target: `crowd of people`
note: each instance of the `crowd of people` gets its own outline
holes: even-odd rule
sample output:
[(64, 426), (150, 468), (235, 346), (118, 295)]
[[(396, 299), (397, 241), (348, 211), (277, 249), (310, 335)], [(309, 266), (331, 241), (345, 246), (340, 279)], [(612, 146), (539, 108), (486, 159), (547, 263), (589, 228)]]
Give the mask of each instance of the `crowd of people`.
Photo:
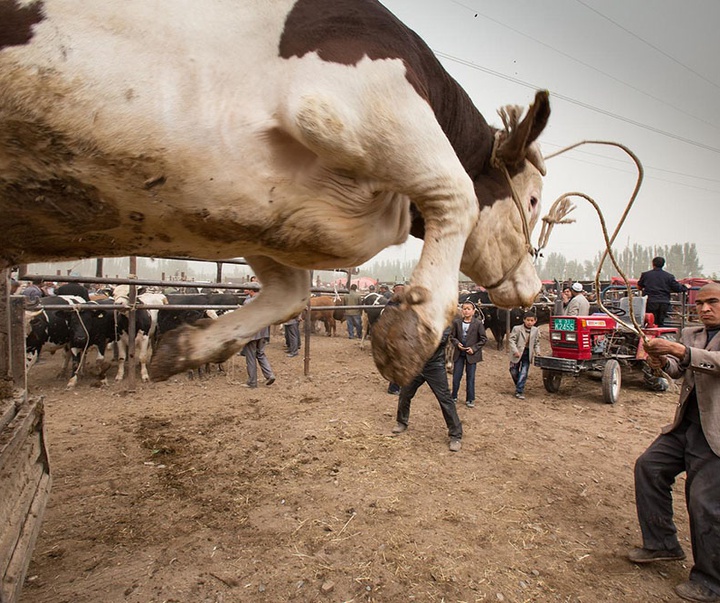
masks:
[[(685, 560), (686, 554), (678, 540), (673, 517), (672, 487), (679, 473), (687, 472), (685, 496), (690, 524), (693, 564), (687, 581), (676, 586), (676, 593), (683, 599), (702, 602), (720, 602), (720, 336), (720, 283), (710, 283), (699, 289), (694, 301), (701, 326), (692, 326), (683, 330), (679, 341), (656, 338), (645, 343), (649, 366), (663, 371), (673, 379), (683, 379), (675, 418), (636, 461), (634, 474), (637, 513), (643, 539), (642, 546), (628, 552), (628, 560), (637, 564)], [(420, 373), (408, 385), (388, 384), (388, 393), (398, 396), (396, 421), (391, 434), (399, 435), (408, 431), (411, 403), (419, 388), (426, 382), (437, 400), (447, 429), (450, 451), (459, 452), (462, 447), (463, 426), (456, 409), (463, 379), (465, 386), (465, 405), (472, 410), (476, 405), (475, 376), (487, 339), (478, 307), (470, 301), (460, 304), (458, 316), (444, 332), (439, 345)], [(524, 400), (527, 378), (535, 356), (540, 353), (540, 333), (533, 310), (523, 314), (522, 323), (512, 329), (509, 339), (509, 371), (517, 399)], [(653, 313), (658, 326), (665, 325), (670, 308), (670, 295), (688, 290), (664, 269), (665, 259), (658, 257), (652, 260), (652, 268), (640, 276), (638, 287), (647, 298), (647, 311)], [(271, 331), (267, 326), (254, 335), (241, 352), (246, 360), (248, 378), (243, 387), (258, 387), (258, 367), (267, 387), (277, 380), (265, 351)], [(75, 295), (87, 300), (96, 292), (80, 283), (13, 283), (11, 292), (35, 300), (48, 295)], [(587, 316), (591, 310), (588, 291), (577, 281), (562, 286), (554, 307), (554, 315)], [(362, 304), (364, 296), (353, 283), (344, 299), (348, 339), (363, 337)], [(300, 315), (288, 319), (283, 325), (287, 358), (298, 357), (301, 344)], [(400, 304), (406, 284), (397, 282), (392, 288), (383, 283), (369, 288), (367, 294), (382, 295), (390, 306)], [(450, 388), (446, 363), (448, 346), (452, 353), (452, 379)], [(258, 293), (258, 288), (247, 288), (245, 305), (252, 303)]]

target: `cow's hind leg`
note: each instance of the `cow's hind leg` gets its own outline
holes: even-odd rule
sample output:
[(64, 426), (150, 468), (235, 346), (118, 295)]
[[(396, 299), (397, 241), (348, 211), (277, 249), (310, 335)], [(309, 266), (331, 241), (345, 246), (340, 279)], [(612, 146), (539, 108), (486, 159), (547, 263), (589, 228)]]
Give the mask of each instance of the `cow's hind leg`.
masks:
[(216, 320), (201, 320), (192, 325), (185, 325), (168, 332), (160, 341), (157, 351), (153, 355), (150, 366), (150, 376), (154, 381), (164, 380), (177, 373), (209, 363), (221, 363), (238, 351), (259, 330), (272, 324), (281, 323), (300, 313), (305, 307), (309, 298), (310, 276), (309, 271), (283, 266), (267, 256), (245, 257), (262, 284), (259, 295), (253, 302), (221, 316)]

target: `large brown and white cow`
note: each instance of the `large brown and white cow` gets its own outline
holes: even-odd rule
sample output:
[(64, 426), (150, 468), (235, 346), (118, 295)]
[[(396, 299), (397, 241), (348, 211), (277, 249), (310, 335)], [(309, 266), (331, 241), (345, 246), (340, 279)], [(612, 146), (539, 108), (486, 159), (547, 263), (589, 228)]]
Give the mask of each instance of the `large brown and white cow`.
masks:
[(506, 178), (490, 156), (506, 165), (531, 229), (538, 217), (543, 162), (535, 141), (550, 116), (547, 92), (539, 92), (525, 117), (496, 135), (459, 85), (447, 74), (425, 43), (376, 0), (192, 0), (154, 1), (0, 0), (0, 267), (44, 260), (116, 255), (189, 256), (217, 259), (244, 256), (264, 285), (258, 301), (205, 326), (183, 328), (155, 354), (151, 370), (155, 379), (229, 357), (263, 326), (297, 315), (308, 302), (311, 269), (357, 266), (389, 246), (404, 242), (411, 233), (425, 238), (422, 255), (399, 306), (386, 310), (373, 337), (374, 356), (382, 375), (398, 383), (408, 383), (434, 350), (456, 306), (458, 269), (489, 290), (497, 306), (531, 304), (540, 287)]

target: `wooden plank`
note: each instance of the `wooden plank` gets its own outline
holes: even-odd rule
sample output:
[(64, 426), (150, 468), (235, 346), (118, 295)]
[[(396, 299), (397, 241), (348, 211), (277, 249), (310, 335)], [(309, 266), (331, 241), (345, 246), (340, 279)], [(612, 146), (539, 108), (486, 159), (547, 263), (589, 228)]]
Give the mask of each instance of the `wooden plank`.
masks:
[(7, 398), (3, 399), (0, 399), (0, 434), (3, 430), (16, 415), (18, 410), (15, 401), (11, 398)]
[[(23, 489), (31, 482), (37, 483), (41, 473), (46, 472), (43, 464), (39, 461), (42, 451), (42, 444), (37, 433), (34, 437), (28, 439), (15, 458), (11, 459), (10, 465), (0, 468), (0, 480), (3, 485), (0, 491), (0, 517), (9, 517), (16, 498), (20, 496)], [(5, 529), (0, 525), (0, 531)], [(0, 549), (0, 559), (3, 553)]]
[[(13, 402), (12, 406), (17, 413), (0, 429), (0, 515), (3, 519), (0, 523), (0, 603), (15, 603), (18, 599), (47, 503), (51, 481), (44, 432), (44, 408), (41, 400), (25, 402)], [(4, 405), (4, 414), (9, 416), (13, 413)]]
[(5, 507), (7, 500), (11, 497), (12, 489), (18, 487), (16, 484), (24, 479), (23, 475), (26, 469), (32, 465), (37, 464), (41, 466), (42, 470), (45, 470), (44, 464), (40, 460), (42, 455), (43, 447), (39, 433), (35, 432), (34, 434), (28, 437), (23, 445), (17, 448), (17, 454), (8, 458), (6, 463), (0, 469), (0, 476), (3, 486), (0, 490), (0, 517)]
[(25, 344), (26, 339), (25, 326), (25, 300), (23, 296), (10, 296), (9, 301), (9, 315), (10, 320), (9, 331), (9, 337), (10, 371), (14, 387), (21, 392), (26, 398), (27, 386)]
[(0, 434), (0, 470), (11, 461), (8, 461), (15, 455), (28, 437), (32, 437), (32, 434), (42, 430), (42, 425), (43, 411), (42, 402), (38, 401), (32, 403), (28, 403), (20, 407), (19, 412), (8, 424)]
[(17, 603), (25, 578), (35, 544), (39, 534), (51, 486), (51, 478), (49, 474), (44, 474), (35, 494), (32, 506), (24, 524), (21, 536), (16, 547), (10, 564), (7, 571), (3, 577), (0, 589), (0, 603)]
[[(8, 513), (0, 533), (0, 573), (5, 576), (21, 536), (28, 516), (33, 506), (38, 487), (46, 474), (38, 464), (34, 464), (35, 479), (25, 481), (18, 494), (13, 499), (7, 509)], [(28, 474), (33, 473), (29, 470)]]

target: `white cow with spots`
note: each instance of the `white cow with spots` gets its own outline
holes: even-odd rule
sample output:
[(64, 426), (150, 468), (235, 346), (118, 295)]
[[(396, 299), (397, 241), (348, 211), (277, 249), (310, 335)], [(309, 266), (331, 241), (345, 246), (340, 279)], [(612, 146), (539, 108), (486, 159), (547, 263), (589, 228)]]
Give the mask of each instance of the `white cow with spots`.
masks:
[[(173, 256), (184, 255), (215, 259), (244, 256), (264, 286), (256, 302), (209, 324), (181, 329), (156, 352), (150, 371), (156, 379), (231, 356), (260, 328), (299, 314), (309, 298), (309, 270), (361, 265), (386, 247), (404, 242), (411, 233), (424, 238), (423, 252), (400, 304), (385, 311), (372, 337), (376, 363), (385, 377), (406, 384), (431, 355), (455, 309), (458, 270), (488, 288), (497, 306), (531, 304), (540, 287), (521, 225), (520, 210), (531, 229), (538, 217), (543, 162), (536, 142), (549, 117), (548, 93), (539, 92), (523, 120), (515, 110), (507, 131), (491, 128), (421, 39), (375, 0), (150, 1), (0, 0), (4, 26), (0, 26), (0, 214), (8, 227), (0, 230), (0, 266), (81, 257), (129, 255)], [(502, 165), (517, 191), (521, 210), (516, 209)]]

